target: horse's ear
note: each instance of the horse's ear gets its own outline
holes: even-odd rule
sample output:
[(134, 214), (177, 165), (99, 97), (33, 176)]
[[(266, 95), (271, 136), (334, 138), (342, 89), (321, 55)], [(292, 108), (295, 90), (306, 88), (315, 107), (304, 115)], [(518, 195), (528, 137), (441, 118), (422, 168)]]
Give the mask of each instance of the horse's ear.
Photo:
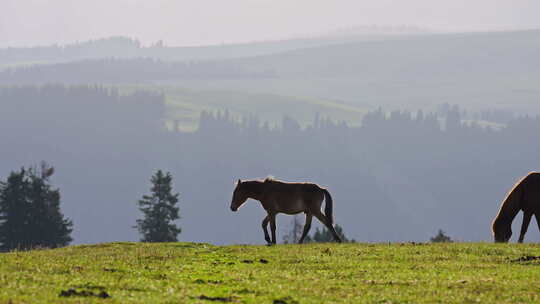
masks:
[(237, 184), (241, 184), (242, 183), (241, 179), (238, 179), (238, 180)]

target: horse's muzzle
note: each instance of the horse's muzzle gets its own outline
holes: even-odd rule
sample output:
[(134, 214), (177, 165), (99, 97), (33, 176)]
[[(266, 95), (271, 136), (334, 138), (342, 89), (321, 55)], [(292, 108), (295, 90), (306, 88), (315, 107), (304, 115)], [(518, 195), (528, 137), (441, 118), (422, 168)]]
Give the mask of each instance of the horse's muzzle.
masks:
[(230, 207), (231, 211), (235, 212), (239, 209), (237, 208), (232, 206)]

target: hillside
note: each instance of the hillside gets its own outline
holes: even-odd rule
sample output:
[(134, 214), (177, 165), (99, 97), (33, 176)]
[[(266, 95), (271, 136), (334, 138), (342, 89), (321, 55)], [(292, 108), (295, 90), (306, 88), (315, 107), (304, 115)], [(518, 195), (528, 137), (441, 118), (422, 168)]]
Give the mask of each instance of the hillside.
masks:
[(196, 88), (226, 89), (256, 92), (272, 92), (277, 94), (342, 100), (346, 102), (368, 104), (373, 108), (380, 106), (393, 108), (400, 107), (429, 109), (443, 102), (456, 103), (471, 109), (500, 108), (525, 113), (540, 113), (540, 108), (537, 103), (540, 92), (536, 84), (540, 77), (540, 67), (536, 52), (540, 47), (540, 30), (492, 33), (443, 34), (408, 36), (390, 40), (354, 42), (295, 50), (277, 54), (228, 61), (255, 70), (271, 70), (275, 77), (267, 79), (235, 80), (183, 81), (181, 85)]
[(13, 47), (0, 49), (0, 68), (32, 64), (48, 64), (89, 59), (108, 58), (130, 58), (145, 57), (173, 61), (196, 61), (226, 59), (265, 55), (284, 52), (297, 49), (344, 43), (354, 41), (372, 41), (394, 39), (404, 36), (422, 35), (422, 31), (410, 32), (376, 32), (340, 33), (335, 33), (324, 36), (307, 38), (295, 38), (271, 41), (257, 41), (244, 43), (196, 46), (167, 46), (159, 43), (149, 46), (143, 46), (139, 41), (126, 37), (119, 36), (87, 41), (61, 46)]
[(540, 281), (538, 270), (540, 249), (533, 245), (507, 245), (463, 243), (459, 244), (430, 244), (406, 243), (384, 244), (334, 244), (280, 245), (271, 247), (242, 245), (221, 247), (207, 244), (183, 243), (144, 244), (138, 243), (111, 243), (107, 244), (74, 246), (61, 249), (6, 253), (0, 254), (0, 302), (13, 303), (72, 303), (82, 301), (86, 303), (257, 303), (291, 304), (296, 303), (466, 303), (470, 302), (493, 303), (528, 303), (540, 301), (537, 286)]
[[(168, 86), (167, 91), (182, 91), (201, 92), (197, 98), (191, 93), (189, 105), (175, 93), (167, 97), (179, 106), (170, 117), (188, 117), (190, 127), (195, 124), (199, 113), (192, 113), (194, 109), (238, 109), (237, 94), (239, 100), (250, 99), (248, 108), (243, 108), (242, 114), (256, 114), (276, 124), (288, 112), (303, 113), (292, 117), (302, 121), (311, 120), (316, 111), (335, 120), (344, 120), (357, 125), (357, 109), (363, 112), (381, 107), (385, 109), (434, 110), (442, 103), (458, 104), (471, 111), (495, 110), (521, 114), (540, 114), (540, 90), (537, 85), (540, 73), (536, 50), (540, 49), (540, 30), (457, 34), (435, 34), (325, 38), (249, 44), (205, 47), (200, 50), (201, 54), (209, 52), (204, 61), (193, 63), (172, 62), (160, 60), (182, 60), (162, 55), (168, 52), (180, 56), (184, 48), (150, 47), (145, 49), (135, 42), (110, 40), (98, 41), (88, 45), (83, 44), (78, 48), (110, 48), (111, 54), (119, 50), (113, 45), (120, 43), (122, 47), (135, 48), (137, 52), (122, 57), (133, 59), (92, 59), (62, 63), (21, 67), (0, 72), (0, 85), (20, 84), (61, 83), (154, 86)], [(309, 104), (322, 104), (315, 112)], [(206, 97), (222, 94), (223, 98)]]
[(293, 50), (278, 54), (235, 60), (251, 66), (276, 69), (279, 75), (283, 77), (308, 76), (313, 77), (329, 77), (362, 76), (377, 80), (392, 76), (396, 78), (413, 77), (420, 80), (433, 78), (450, 79), (463, 74), (473, 77), (491, 72), (499, 72), (516, 73), (527, 67), (531, 73), (540, 71), (535, 52), (540, 46), (540, 30), (529, 31), (424, 35), (414, 36), (405, 36), (400, 39), (392, 39), (377, 41), (361, 41)]
[[(194, 131), (197, 127), (201, 112), (206, 111), (214, 112), (227, 110), (237, 121), (255, 115), (260, 119), (261, 123), (268, 122), (270, 126), (280, 125), (285, 116), (291, 117), (298, 121), (302, 126), (313, 124), (314, 118), (318, 115), (346, 122), (351, 126), (359, 126), (362, 118), (368, 109), (359, 104), (348, 104), (337, 101), (312, 98), (305, 98), (286, 96), (268, 93), (256, 93), (222, 90), (194, 90), (168, 86), (155, 85), (146, 87), (146, 89), (162, 93), (166, 99), (166, 119), (170, 128), (175, 120), (179, 125), (180, 129), (186, 131)], [(133, 89), (129, 86), (122, 86), (123, 90), (129, 91)]]

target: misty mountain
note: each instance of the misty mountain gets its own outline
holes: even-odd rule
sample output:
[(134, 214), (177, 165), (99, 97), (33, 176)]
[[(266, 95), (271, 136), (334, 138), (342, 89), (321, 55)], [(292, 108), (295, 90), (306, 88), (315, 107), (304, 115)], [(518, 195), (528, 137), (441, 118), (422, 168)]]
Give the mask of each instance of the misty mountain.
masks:
[(358, 28), (344, 30), (322, 36), (306, 38), (286, 39), (274, 41), (264, 41), (236, 44), (229, 44), (202, 46), (173, 47), (164, 45), (161, 40), (150, 46), (143, 46), (138, 40), (120, 36), (87, 41), (61, 46), (57, 45), (30, 47), (15, 47), (0, 49), (0, 66), (11, 67), (21, 65), (61, 63), (63, 62), (110, 58), (127, 59), (144, 57), (170, 61), (180, 61), (184, 62), (226, 59), (265, 55), (279, 53), (292, 50), (326, 45), (339, 44), (354, 41), (368, 41), (394, 39), (406, 34), (411, 35), (422, 34), (422, 31), (409, 29), (374, 28), (370, 27), (359, 32)]
[(540, 64), (537, 59), (537, 51), (540, 46), (540, 30), (516, 32), (455, 34), (446, 34), (407, 36), (398, 39), (379, 41), (365, 41), (290, 51), (283, 53), (233, 61), (253, 67), (274, 69), (280, 77), (337, 78), (353, 77), (359, 80), (367, 80), (378, 81), (403, 79), (407, 77), (416, 80), (427, 80), (435, 78), (445, 80), (461, 77), (472, 80), (482, 76), (488, 79), (499, 77), (515, 77), (525, 70), (531, 73), (540, 73)]
[(536, 51), (540, 48), (540, 30), (492, 33), (444, 34), (405, 36), (391, 40), (358, 42), (296, 50), (278, 54), (233, 60), (231, 62), (257, 70), (271, 70), (276, 74), (273, 79), (238, 81), (190, 81), (178, 83), (183, 86), (200, 89), (224, 89), (253, 92), (272, 92), (276, 94), (344, 101), (348, 103), (364, 103), (372, 107), (431, 108), (443, 102), (458, 103), (470, 109), (480, 110), (489, 107), (513, 110), (522, 113), (540, 113), (540, 107), (537, 102), (540, 90), (536, 84), (540, 78), (540, 65)]
[[(490, 239), (489, 224), (502, 198), (515, 180), (538, 167), (538, 143), (533, 140), (540, 126), (538, 97), (540, 72), (536, 52), (540, 45), (540, 31), (517, 32), (404, 36), (378, 41), (356, 41), (290, 50), (269, 55), (189, 63), (151, 58), (104, 58), (15, 67), (0, 72), (0, 138), (1, 176), (7, 176), (10, 171), (46, 160), (57, 168), (54, 184), (60, 188), (66, 215), (75, 222), (74, 236), (77, 243), (138, 239), (132, 226), (139, 215), (135, 203), (149, 188), (148, 179), (156, 168), (172, 172), (180, 197), (182, 240), (228, 243), (263, 242), (260, 226), (264, 211), (251, 201), (236, 215), (227, 210), (234, 181), (240, 178), (265, 178), (268, 174), (287, 181), (312, 181), (330, 189), (335, 201), (336, 222), (343, 226), (347, 235), (360, 241), (393, 241), (426, 240), (441, 227), (457, 240), (486, 240)], [(169, 126), (185, 114), (195, 126), (193, 132), (182, 132)], [(47, 82), (83, 83), (78, 86), (46, 85)], [(126, 48), (142, 49), (135, 41), (126, 41)], [(287, 217), (280, 218), (280, 229), (286, 229)], [(359, 123), (352, 125), (340, 121), (343, 117)], [(381, 109), (402, 109), (387, 113)]]
[[(196, 91), (239, 93), (246, 95), (266, 95), (285, 96), (340, 104), (352, 108), (375, 109), (379, 107), (435, 110), (437, 105), (444, 103), (459, 104), (466, 108), (480, 112), (489, 109), (520, 113), (540, 113), (540, 106), (537, 102), (540, 90), (536, 84), (540, 74), (536, 51), (540, 46), (540, 30), (509, 32), (452, 34), (400, 35), (361, 41), (341, 40), (336, 44), (328, 44), (329, 40), (312, 39), (325, 46), (310, 47), (295, 40), (274, 43), (284, 50), (289, 46), (301, 48), (271, 55), (246, 57), (240, 59), (205, 61), (189, 63), (171, 62), (148, 58), (116, 59), (98, 59), (13, 68), (0, 72), (0, 84), (24, 84), (54, 82), (79, 83), (111, 83), (164, 84), (170, 87), (190, 88)], [(111, 39), (101, 43), (117, 44), (132, 48), (141, 48), (137, 41)], [(224, 101), (219, 109), (235, 107), (234, 102)], [(220, 47), (216, 46), (207, 49), (220, 55)], [(268, 108), (272, 103), (263, 103), (260, 108)], [(337, 115), (334, 119), (352, 119)], [(200, 104), (207, 104), (207, 99), (200, 99)], [(190, 99), (189, 104), (197, 104), (197, 100)], [(264, 49), (265, 44), (252, 44)], [(288, 111), (281, 111), (281, 116)]]

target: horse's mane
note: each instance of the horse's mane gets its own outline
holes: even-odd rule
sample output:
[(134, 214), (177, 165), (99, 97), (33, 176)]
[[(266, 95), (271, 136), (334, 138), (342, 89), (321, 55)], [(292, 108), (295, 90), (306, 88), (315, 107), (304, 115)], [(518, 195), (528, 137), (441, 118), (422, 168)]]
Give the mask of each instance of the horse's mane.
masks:
[(270, 182), (278, 181), (272, 176), (270, 175), (268, 176), (264, 179), (264, 181), (265, 183)]
[(525, 176), (515, 183), (502, 202), (499, 211), (492, 224), (492, 231), (495, 232), (496, 222), (501, 220), (505, 218), (506, 213), (512, 210), (515, 210), (520, 207), (518, 206), (519, 202), (517, 195), (519, 195), (520, 189), (523, 183), (527, 178), (536, 173), (537, 172), (531, 172)]
[(262, 184), (274, 182), (280, 182), (277, 180), (272, 176), (267, 176), (265, 179), (261, 180), (262, 179), (244, 180), (240, 180), (235, 183), (235, 184), (237, 187), (241, 184), (240, 183), (243, 185), (248, 185), (250, 186)]

